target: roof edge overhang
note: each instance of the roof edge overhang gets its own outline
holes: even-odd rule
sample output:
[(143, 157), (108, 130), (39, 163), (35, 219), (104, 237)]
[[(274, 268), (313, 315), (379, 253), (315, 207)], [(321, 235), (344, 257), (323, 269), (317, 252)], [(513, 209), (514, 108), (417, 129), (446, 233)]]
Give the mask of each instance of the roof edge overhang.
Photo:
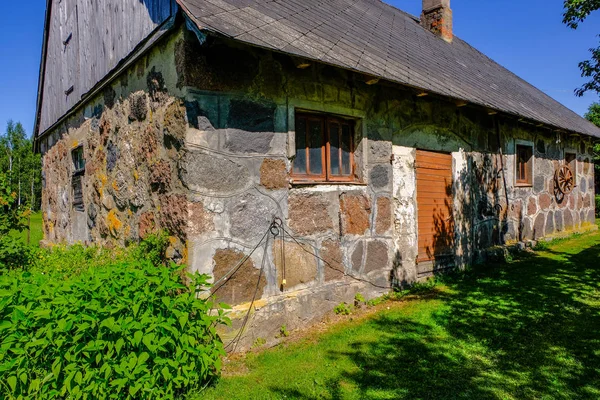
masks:
[[(218, 30), (209, 28), (201, 24), (187, 7), (182, 0), (176, 0), (187, 19), (191, 20), (202, 33), (211, 33), (225, 38), (243, 43), (249, 46), (255, 47), (296, 57), (301, 57), (305, 59), (358, 73), (371, 75), (380, 79), (411, 88), (432, 93), (452, 101), (465, 101), (471, 104), (482, 107), (487, 110), (493, 110), (499, 113), (516, 118), (519, 120), (524, 120), (533, 121), (534, 125), (541, 124), (549, 129), (556, 131), (566, 131), (575, 134), (593, 138), (600, 141), (600, 128), (596, 128), (597, 135), (557, 126), (544, 121), (536, 120), (520, 114), (500, 109), (492, 105), (476, 102), (471, 99), (459, 98), (454, 98), (427, 88), (413, 86), (404, 82), (393, 80), (371, 72), (347, 67), (320, 60), (321, 59), (308, 57), (304, 55), (300, 56), (295, 54), (248, 42), (238, 39)], [(414, 20), (418, 22), (418, 18), (411, 16)], [(596, 127), (590, 122), (590, 126)], [(518, 79), (523, 79), (517, 76)], [(568, 108), (561, 104), (563, 107)]]
[[(176, 26), (176, 22), (179, 12), (177, 12), (159, 26), (125, 58), (91, 89), (66, 113), (43, 132), (39, 132), (46, 60), (48, 39), (48, 27), (51, 16), (52, 0), (47, 0), (46, 18), (44, 32), (44, 39), (43, 43), (35, 121), (33, 135), (34, 151), (39, 152), (39, 140), (58, 126), (74, 113), (82, 107), (85, 102), (115, 80), (121, 73), (149, 51), (157, 41)], [(550, 130), (567, 132), (592, 138), (600, 141), (600, 128), (597, 129), (597, 135), (574, 130), (568, 130), (543, 121), (535, 120), (523, 115), (501, 109), (488, 104), (479, 103), (470, 99), (451, 97), (427, 88), (412, 86), (404, 82), (393, 80), (371, 72), (342, 66), (313, 58), (302, 56), (302, 58), (361, 74), (368, 74), (389, 82), (417, 90), (424, 91), (452, 101), (468, 102), (485, 110), (493, 110), (504, 115), (515, 118), (519, 120), (532, 121), (531, 124), (536, 125), (541, 124)], [(249, 46), (293, 56), (297, 55), (237, 39), (217, 30), (202, 26), (181, 0), (175, 0), (182, 12), (187, 24), (191, 22), (195, 25), (199, 32), (211, 34), (243, 43)]]
[(43, 88), (45, 80), (45, 69), (49, 31), (49, 24), (51, 16), (52, 0), (46, 0), (46, 8), (44, 26), (44, 33), (41, 52), (41, 57), (38, 82), (38, 87), (36, 105), (36, 111), (34, 123), (34, 128), (32, 134), (33, 148), (34, 152), (39, 152), (39, 147), (37, 142), (41, 113), (41, 108), (43, 96)]

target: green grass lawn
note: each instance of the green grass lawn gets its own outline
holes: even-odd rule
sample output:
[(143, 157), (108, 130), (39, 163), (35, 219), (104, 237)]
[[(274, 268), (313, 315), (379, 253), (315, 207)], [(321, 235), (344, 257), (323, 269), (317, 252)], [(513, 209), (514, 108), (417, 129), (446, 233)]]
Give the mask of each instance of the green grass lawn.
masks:
[(600, 399), (600, 233), (593, 233), (551, 244), (546, 251), (526, 256), (507, 265), (487, 265), (436, 287), (431, 294), (415, 300), (388, 303), (376, 314), (366, 319), (348, 320), (331, 328), (327, 333), (257, 354), (250, 354), (242, 360), (233, 362), (229, 372), (217, 384), (196, 396), (203, 399), (549, 399)]
[[(41, 212), (31, 214), (31, 235), (30, 237), (31, 245), (37, 246), (43, 238), (43, 229), (42, 216)], [(22, 238), (23, 243), (27, 243), (27, 230), (21, 231), (23, 232), (13, 231), (12, 234), (16, 237)]]

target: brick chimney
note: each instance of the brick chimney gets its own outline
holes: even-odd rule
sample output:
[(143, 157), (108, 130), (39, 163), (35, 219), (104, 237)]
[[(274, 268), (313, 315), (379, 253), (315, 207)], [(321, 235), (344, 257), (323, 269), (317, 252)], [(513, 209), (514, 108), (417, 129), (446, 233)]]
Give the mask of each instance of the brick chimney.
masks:
[(421, 25), (446, 41), (450, 43), (453, 39), (453, 30), (452, 11), (450, 7), (450, 0), (423, 0), (423, 9), (421, 17)]

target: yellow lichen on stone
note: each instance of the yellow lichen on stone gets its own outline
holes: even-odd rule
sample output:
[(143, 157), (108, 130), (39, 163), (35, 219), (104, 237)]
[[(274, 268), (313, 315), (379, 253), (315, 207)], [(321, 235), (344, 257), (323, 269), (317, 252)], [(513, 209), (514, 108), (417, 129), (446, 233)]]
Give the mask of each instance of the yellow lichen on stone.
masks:
[(73, 149), (78, 147), (79, 146), (79, 142), (76, 140), (75, 140), (72, 145), (72, 147)]
[(96, 189), (98, 193), (102, 198), (103, 194), (103, 190), (106, 185), (108, 178), (105, 174), (101, 173), (98, 173), (96, 176), (98, 180), (99, 184), (96, 186), (98, 186)]
[(102, 185), (102, 186), (106, 186), (108, 179), (108, 178), (105, 174), (101, 173), (99, 173), (98, 176), (99, 179)]
[(187, 264), (188, 262), (189, 250), (188, 252), (189, 243), (187, 240), (186, 242), (182, 252), (182, 257), (181, 264)]
[(109, 230), (113, 236), (118, 236), (118, 232), (119, 232), (123, 225), (121, 221), (119, 219), (115, 210), (114, 209), (110, 211), (109, 212), (107, 216), (107, 223)]

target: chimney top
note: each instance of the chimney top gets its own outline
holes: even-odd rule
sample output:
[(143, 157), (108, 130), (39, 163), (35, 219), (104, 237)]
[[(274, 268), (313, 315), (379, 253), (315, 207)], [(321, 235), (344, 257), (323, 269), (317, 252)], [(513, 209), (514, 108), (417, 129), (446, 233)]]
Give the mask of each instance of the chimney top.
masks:
[(423, 9), (421, 17), (421, 25), (443, 39), (448, 42), (452, 42), (453, 38), (453, 30), (452, 11), (450, 7), (450, 0), (423, 0)]

